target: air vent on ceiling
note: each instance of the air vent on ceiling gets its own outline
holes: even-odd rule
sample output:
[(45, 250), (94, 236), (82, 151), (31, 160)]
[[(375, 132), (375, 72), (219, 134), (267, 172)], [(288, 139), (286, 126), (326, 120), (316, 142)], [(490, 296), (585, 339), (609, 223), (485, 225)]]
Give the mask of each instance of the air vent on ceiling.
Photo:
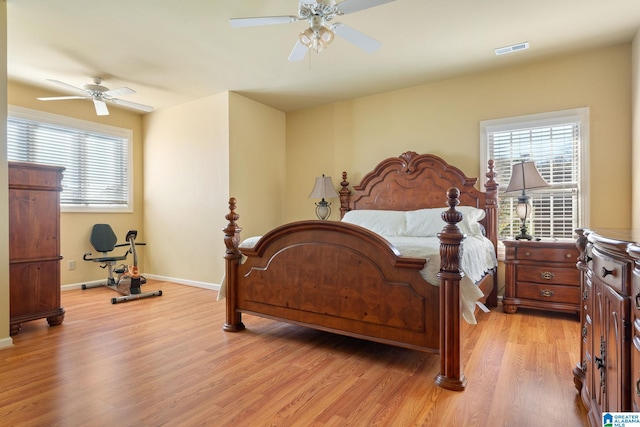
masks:
[(514, 44), (516, 45), (507, 46), (495, 49), (495, 54), (498, 55), (502, 55), (515, 52), (522, 50), (528, 49), (529, 47), (529, 42), (522, 42), (524, 43)]

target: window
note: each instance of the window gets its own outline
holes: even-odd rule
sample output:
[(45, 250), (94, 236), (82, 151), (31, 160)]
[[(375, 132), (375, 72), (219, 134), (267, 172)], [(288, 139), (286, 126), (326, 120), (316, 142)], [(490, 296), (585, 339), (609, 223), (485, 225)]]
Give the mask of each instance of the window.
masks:
[(518, 194), (504, 194), (511, 177), (512, 166), (521, 161), (534, 161), (541, 175), (551, 185), (548, 189), (526, 192), (531, 197), (533, 212), (526, 225), (529, 233), (536, 238), (549, 239), (569, 239), (573, 238), (575, 228), (588, 226), (588, 193), (587, 189), (588, 165), (587, 156), (589, 113), (588, 107), (556, 112), (481, 122), (481, 155), (484, 171), (487, 159), (494, 159), (499, 185), (499, 239), (512, 238), (520, 233), (520, 219), (514, 214)]
[(61, 207), (62, 211), (132, 211), (131, 167), (132, 131), (18, 107), (9, 106), (7, 136), (8, 160), (56, 165), (65, 167), (62, 184)]

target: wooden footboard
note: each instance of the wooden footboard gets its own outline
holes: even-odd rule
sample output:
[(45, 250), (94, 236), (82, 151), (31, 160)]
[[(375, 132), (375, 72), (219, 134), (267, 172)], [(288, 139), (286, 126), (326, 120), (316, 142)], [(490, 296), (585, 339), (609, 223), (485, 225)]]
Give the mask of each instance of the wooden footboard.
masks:
[(456, 225), (463, 217), (456, 209), (459, 191), (453, 187), (448, 193), (449, 210), (442, 215), (447, 223), (441, 234), (441, 257), (440, 288), (429, 284), (419, 274), (425, 263), (424, 259), (403, 257), (382, 237), (363, 228), (347, 223), (332, 221), (300, 221), (281, 226), (264, 235), (253, 248), (240, 248), (240, 228), (237, 224), (236, 199), (229, 200), (228, 226), (224, 229), (226, 249), (226, 321), (223, 330), (233, 332), (244, 329), (241, 314), (248, 313), (346, 335), (428, 352), (441, 352), (441, 372), (437, 379), (438, 384), (448, 389), (463, 390), (466, 384), (460, 356), (460, 305), (459, 286), (462, 275), (460, 268), (460, 243), (464, 237)]

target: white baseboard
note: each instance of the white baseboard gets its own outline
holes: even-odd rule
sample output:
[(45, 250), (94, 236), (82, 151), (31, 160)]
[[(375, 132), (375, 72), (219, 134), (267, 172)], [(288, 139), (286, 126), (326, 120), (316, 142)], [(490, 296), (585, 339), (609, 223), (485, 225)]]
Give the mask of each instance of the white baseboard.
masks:
[[(149, 279), (164, 281), (190, 286), (212, 290), (219, 291), (220, 289), (220, 284), (181, 279), (157, 275), (149, 274), (143, 274), (143, 276)], [(82, 285), (99, 284), (105, 282), (104, 278), (103, 280), (95, 280), (93, 281), (80, 283), (63, 285), (61, 286), (61, 290), (64, 291), (76, 289), (81, 289)]]
[(142, 274), (147, 278), (157, 280), (166, 281), (174, 283), (196, 287), (212, 290), (219, 291), (220, 289), (220, 284), (216, 284), (212, 283), (196, 281), (170, 277), (151, 274)]
[(13, 347), (13, 341), (11, 337), (8, 337), (0, 339), (0, 349), (9, 348), (9, 347)]

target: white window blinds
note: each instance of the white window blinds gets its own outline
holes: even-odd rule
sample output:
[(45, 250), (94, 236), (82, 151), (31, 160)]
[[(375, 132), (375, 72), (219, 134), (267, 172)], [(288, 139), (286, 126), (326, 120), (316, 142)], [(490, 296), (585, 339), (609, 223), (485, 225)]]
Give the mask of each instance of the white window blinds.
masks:
[(130, 184), (129, 173), (130, 131), (79, 121), (22, 109), (12, 108), (9, 113), (8, 122), (8, 159), (14, 161), (59, 165), (65, 167), (61, 197), (61, 206), (111, 208), (128, 208), (130, 204)]
[(583, 175), (586, 167), (582, 154), (583, 141), (587, 138), (583, 134), (588, 128), (583, 115), (568, 114), (551, 116), (547, 119), (513, 121), (507, 126), (486, 127), (487, 156), (495, 161), (495, 169), (498, 174), (497, 181), (501, 184), (499, 192), (499, 237), (503, 239), (518, 235), (520, 231), (520, 221), (515, 214), (518, 194), (505, 194), (504, 191), (511, 178), (512, 167), (516, 162), (533, 160), (541, 175), (552, 186), (547, 189), (527, 192), (531, 199), (533, 207), (533, 213), (527, 221), (527, 228), (534, 237), (546, 239), (565, 239), (573, 237), (575, 229), (581, 225), (581, 219), (585, 217), (584, 208)]

